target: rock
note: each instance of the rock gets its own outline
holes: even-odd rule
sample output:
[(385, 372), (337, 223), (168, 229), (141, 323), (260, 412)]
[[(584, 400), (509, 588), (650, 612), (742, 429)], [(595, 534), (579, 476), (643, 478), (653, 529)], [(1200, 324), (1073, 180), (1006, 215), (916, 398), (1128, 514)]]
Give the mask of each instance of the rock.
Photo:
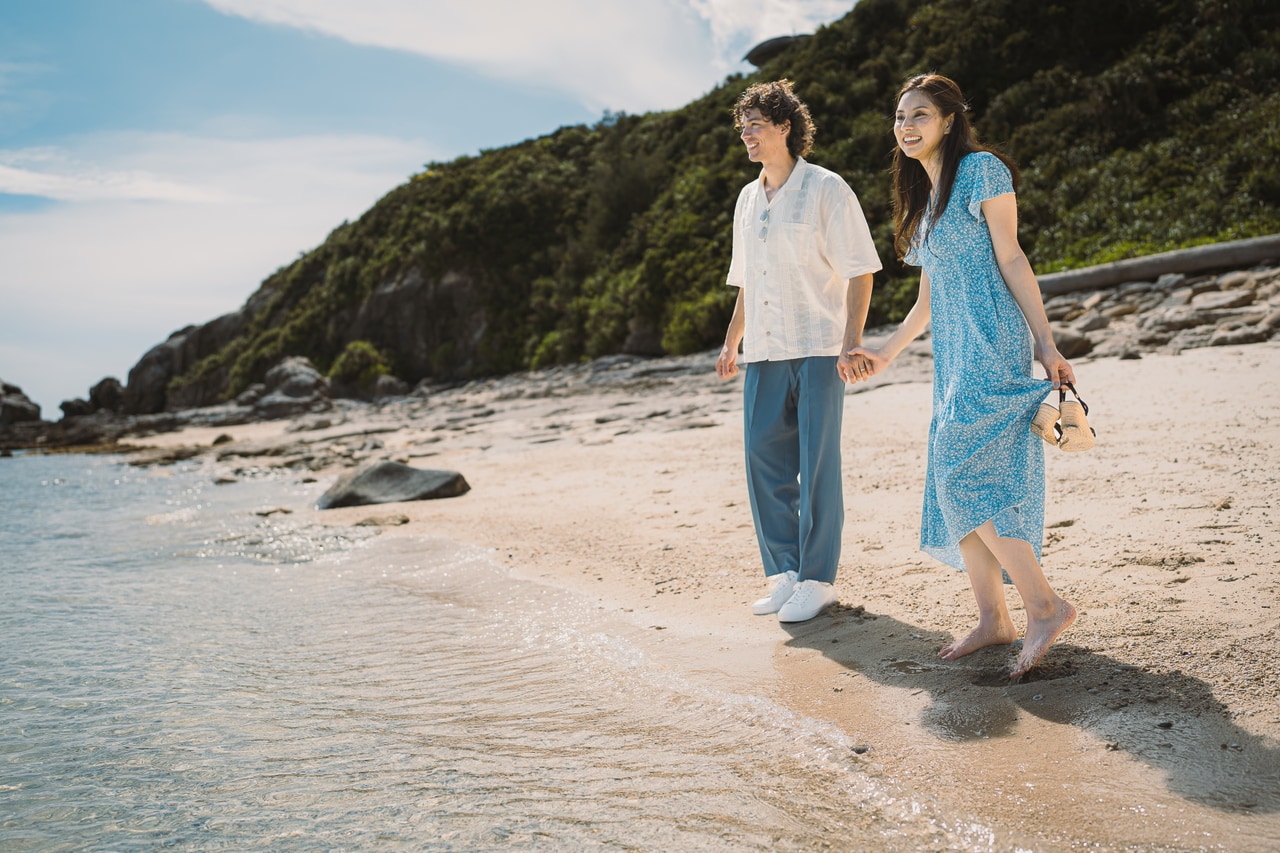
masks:
[(1108, 307), (1103, 313), (1109, 319), (1114, 319), (1136, 313), (1140, 310), (1138, 304), (1131, 302), (1124, 302), (1119, 304)]
[(1050, 321), (1057, 322), (1064, 321), (1069, 314), (1078, 314), (1082, 309), (1080, 300), (1068, 295), (1049, 298), (1045, 303), (1046, 313)]
[(61, 402), (59, 407), (63, 413), (63, 418), (81, 417), (93, 414), (95, 410), (90, 402), (81, 398), (75, 398)]
[(245, 328), (250, 319), (266, 297), (261, 289), (243, 308), (215, 319), (201, 326), (191, 325), (174, 332), (167, 340), (148, 351), (129, 373), (119, 409), (123, 414), (147, 414), (196, 408), (221, 402), (229, 369), (227, 365), (187, 384), (173, 384), (174, 379), (183, 375), (203, 359), (220, 351)]
[(252, 406), (260, 400), (267, 392), (267, 385), (260, 383), (253, 383), (236, 397), (234, 402), (238, 405), (248, 406)]
[(279, 393), (290, 397), (301, 398), (310, 396), (321, 390), (327, 389), (327, 381), (315, 368), (307, 358), (294, 356), (285, 358), (267, 372), (264, 380), (269, 393)]
[(1201, 315), (1197, 309), (1189, 305), (1185, 305), (1157, 310), (1139, 320), (1139, 327), (1156, 332), (1174, 332), (1186, 329), (1191, 329), (1207, 322)]
[(117, 413), (122, 410), (124, 395), (124, 387), (115, 377), (105, 377), (90, 389), (89, 400), (93, 412), (104, 410)]
[(1053, 339), (1063, 357), (1069, 359), (1076, 358), (1087, 354), (1092, 351), (1093, 345), (1088, 337), (1068, 327), (1062, 326), (1053, 326)]
[(409, 516), (402, 514), (394, 514), (392, 515), (367, 517), (357, 522), (355, 526), (371, 527), (400, 526), (410, 523)]
[(455, 471), (418, 469), (386, 459), (367, 463), (339, 478), (321, 497), (316, 508), (323, 509), (452, 497), (464, 494), (471, 489), (461, 474)]
[(378, 400), (395, 397), (407, 396), (410, 390), (409, 385), (402, 380), (392, 375), (385, 374), (378, 377), (373, 386), (373, 400)]
[(1230, 291), (1215, 291), (1198, 294), (1191, 299), (1191, 304), (1194, 309), (1205, 311), (1210, 310), (1221, 310), (1241, 307), (1251, 304), (1254, 300), (1254, 293), (1247, 289)]
[(329, 406), (328, 381), (305, 357), (287, 357), (266, 373), (265, 381), (266, 393), (253, 404), (254, 412), (263, 418), (274, 419), (291, 416)]
[(33, 421), (40, 421), (40, 406), (27, 398), (20, 387), (0, 380), (0, 426), (8, 426), (14, 424)]
[(1224, 291), (1250, 287), (1256, 283), (1253, 276), (1248, 271), (1235, 271), (1221, 275), (1217, 280), (1217, 284), (1220, 289)]
[(1229, 321), (1220, 325), (1213, 333), (1208, 342), (1208, 346), (1221, 346), (1261, 342), (1269, 339), (1271, 335), (1271, 329), (1260, 325), (1250, 324), (1238, 321)]

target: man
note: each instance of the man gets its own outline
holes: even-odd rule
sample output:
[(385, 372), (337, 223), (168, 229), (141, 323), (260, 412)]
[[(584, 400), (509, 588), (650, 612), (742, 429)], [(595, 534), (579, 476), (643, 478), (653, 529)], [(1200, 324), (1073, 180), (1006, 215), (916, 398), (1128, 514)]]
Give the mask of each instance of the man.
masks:
[(860, 344), (870, 300), (873, 273), (882, 268), (856, 195), (839, 175), (804, 161), (812, 146), (814, 127), (807, 107), (796, 97), (788, 80), (754, 85), (738, 99), (734, 116), (750, 160), (761, 164), (760, 177), (742, 189), (735, 208), (732, 260), (726, 283), (740, 289), (716, 368), (725, 380), (738, 374), (738, 344), (743, 344), (746, 477), (752, 513), (766, 575), (776, 580), (773, 593), (752, 604), (754, 614), (776, 614), (782, 623), (810, 620), (837, 599), (833, 585), (839, 560), (844, 509), (840, 447), (845, 382), (865, 377), (866, 363), (846, 353)]

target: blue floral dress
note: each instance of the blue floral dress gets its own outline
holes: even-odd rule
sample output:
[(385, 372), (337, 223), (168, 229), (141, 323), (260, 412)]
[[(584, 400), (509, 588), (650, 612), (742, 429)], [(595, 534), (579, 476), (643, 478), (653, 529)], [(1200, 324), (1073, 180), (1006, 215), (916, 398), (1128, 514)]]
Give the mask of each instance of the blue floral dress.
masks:
[(906, 263), (923, 267), (931, 282), (931, 318), (935, 375), (921, 531), (921, 550), (958, 569), (964, 570), (958, 541), (990, 520), (1000, 536), (1027, 540), (1039, 560), (1043, 535), (1044, 495), (1043, 441), (1029, 432), (1030, 422), (1052, 384), (1032, 376), (1032, 341), (1025, 319), (998, 269), (988, 226), (980, 208), (983, 201), (1013, 191), (1011, 173), (994, 154), (978, 152), (965, 156), (959, 165), (949, 203), (939, 219), (924, 223), (922, 237), (906, 256)]

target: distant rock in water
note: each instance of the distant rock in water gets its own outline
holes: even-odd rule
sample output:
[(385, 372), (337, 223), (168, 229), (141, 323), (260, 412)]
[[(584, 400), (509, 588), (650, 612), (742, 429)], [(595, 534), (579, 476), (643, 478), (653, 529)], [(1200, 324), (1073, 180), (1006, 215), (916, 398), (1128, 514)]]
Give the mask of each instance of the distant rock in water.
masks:
[(456, 471), (419, 469), (389, 460), (382, 460), (366, 464), (340, 477), (321, 497), (317, 503), (318, 509), (325, 509), (386, 503), (453, 497), (464, 494), (471, 489), (461, 474)]
[(25, 395), (20, 387), (0, 380), (0, 427), (18, 423), (40, 420), (40, 406), (32, 401)]

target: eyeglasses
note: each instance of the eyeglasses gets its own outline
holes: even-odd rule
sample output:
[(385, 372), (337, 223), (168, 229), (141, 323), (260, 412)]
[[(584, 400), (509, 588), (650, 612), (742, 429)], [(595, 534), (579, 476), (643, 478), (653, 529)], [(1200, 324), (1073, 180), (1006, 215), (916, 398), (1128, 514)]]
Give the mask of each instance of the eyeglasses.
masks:
[(769, 210), (767, 207), (761, 215), (760, 218), (762, 225), (759, 232), (759, 236), (761, 240), (767, 240), (767, 236), (769, 217)]

